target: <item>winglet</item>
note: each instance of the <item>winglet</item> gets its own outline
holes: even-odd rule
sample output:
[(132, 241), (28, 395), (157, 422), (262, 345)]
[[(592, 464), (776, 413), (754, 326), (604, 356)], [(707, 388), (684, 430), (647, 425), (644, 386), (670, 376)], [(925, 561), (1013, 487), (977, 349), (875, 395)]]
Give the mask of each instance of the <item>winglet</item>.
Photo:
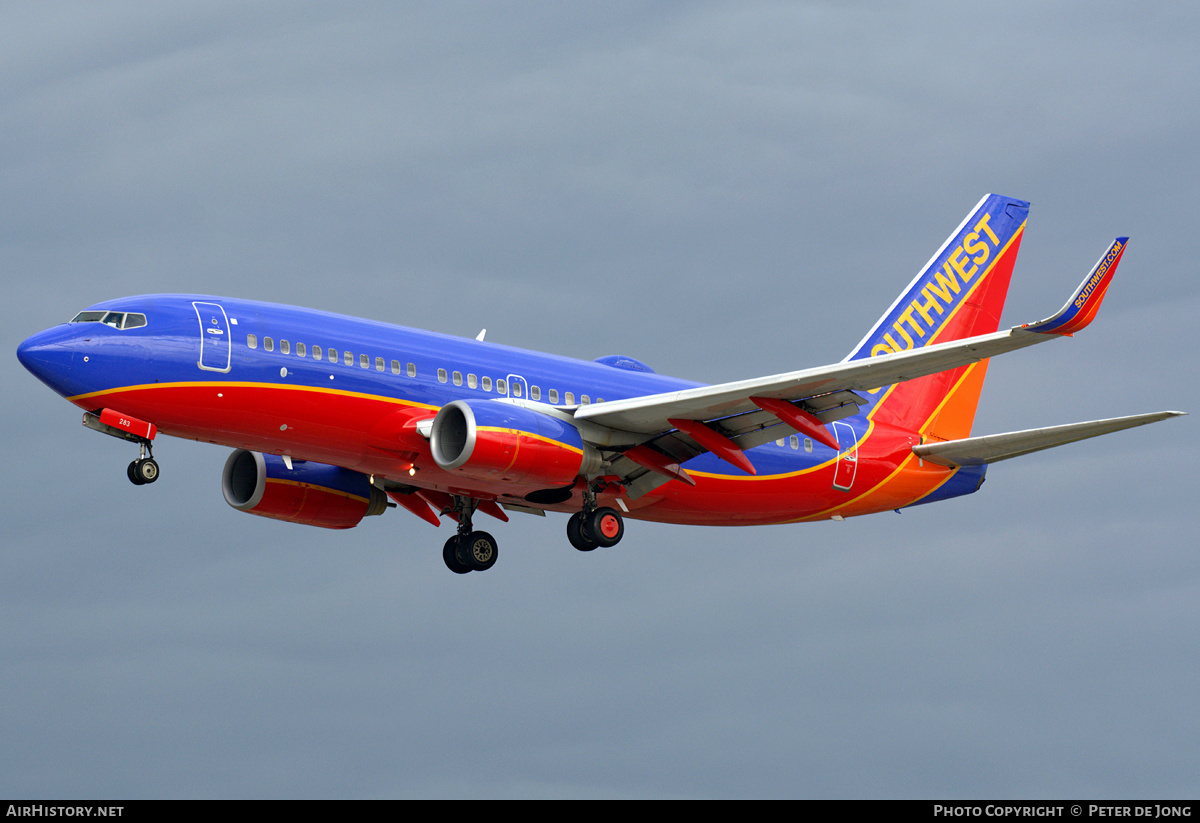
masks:
[(1117, 237), (1066, 304), (1055, 316), (1037, 323), (1027, 324), (1022, 328), (1028, 331), (1046, 334), (1072, 335), (1089, 325), (1099, 308), (1128, 242), (1129, 237)]

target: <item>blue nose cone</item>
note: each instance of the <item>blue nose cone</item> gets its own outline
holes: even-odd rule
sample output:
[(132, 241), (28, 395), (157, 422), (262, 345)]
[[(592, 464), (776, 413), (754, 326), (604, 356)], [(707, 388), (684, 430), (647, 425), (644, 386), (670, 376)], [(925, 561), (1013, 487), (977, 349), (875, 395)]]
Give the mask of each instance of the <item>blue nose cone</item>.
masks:
[(66, 397), (77, 393), (72, 374), (76, 352), (73, 330), (66, 326), (58, 326), (33, 335), (18, 345), (17, 356), (23, 366), (58, 393)]

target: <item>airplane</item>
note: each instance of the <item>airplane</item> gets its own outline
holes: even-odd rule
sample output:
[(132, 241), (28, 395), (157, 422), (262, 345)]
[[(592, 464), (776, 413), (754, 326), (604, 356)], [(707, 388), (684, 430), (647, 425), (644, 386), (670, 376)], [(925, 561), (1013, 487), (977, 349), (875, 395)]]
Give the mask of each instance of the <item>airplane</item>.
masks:
[(141, 295), (98, 303), (19, 344), (18, 358), (34, 375), (83, 411), (83, 425), (140, 446), (126, 476), (137, 486), (155, 482), (160, 473), (151, 448), (158, 433), (234, 448), (221, 474), (224, 499), (238, 511), (295, 523), (342, 530), (397, 506), (437, 527), (447, 517), (457, 528), (443, 546), (443, 563), (456, 574), (487, 570), (498, 560), (496, 539), (473, 525), (478, 512), (506, 521), (509, 513), (568, 513), (567, 540), (582, 552), (619, 543), (626, 518), (670, 523), (731, 526), (833, 520), (949, 499), (977, 491), (990, 463), (1184, 414), (1168, 411), (982, 436), (970, 432), (990, 357), (1080, 332), (1094, 319), (1129, 240), (1115, 239), (1059, 312), (1044, 320), (997, 331), (1029, 209), (1026, 201), (991, 194), (984, 196), (850, 353), (831, 365), (710, 386), (662, 375), (632, 357), (618, 355), (583, 361), (463, 338), (297, 307), (202, 295)]

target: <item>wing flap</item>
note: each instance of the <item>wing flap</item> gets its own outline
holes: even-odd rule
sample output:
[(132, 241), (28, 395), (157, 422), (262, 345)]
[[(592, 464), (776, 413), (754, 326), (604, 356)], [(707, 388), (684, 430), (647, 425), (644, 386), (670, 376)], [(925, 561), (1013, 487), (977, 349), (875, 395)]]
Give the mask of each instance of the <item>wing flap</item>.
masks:
[(949, 467), (967, 466), (988, 464), (1126, 429), (1156, 422), (1185, 414), (1177, 410), (1151, 413), (962, 439), (914, 446), (911, 451), (924, 460)]

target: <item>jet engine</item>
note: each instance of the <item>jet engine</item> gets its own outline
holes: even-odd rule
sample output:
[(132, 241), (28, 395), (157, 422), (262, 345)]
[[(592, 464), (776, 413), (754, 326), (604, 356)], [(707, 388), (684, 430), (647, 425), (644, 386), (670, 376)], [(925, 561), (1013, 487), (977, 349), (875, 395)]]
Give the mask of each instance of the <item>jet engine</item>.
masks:
[(579, 475), (599, 471), (602, 461), (599, 451), (584, 442), (575, 426), (554, 416), (513, 404), (491, 400), (456, 400), (441, 408), (433, 422), (430, 437), (431, 454), (439, 467), (446, 471), (488, 481), (504, 483), (523, 488), (540, 489), (571, 484)]
[(222, 490), (226, 502), (235, 509), (268, 518), (332, 529), (354, 528), (365, 516), (382, 514), (387, 507), (387, 497), (381, 490), (373, 486), (366, 475), (340, 467), (299, 460), (292, 461), (290, 469), (281, 457), (238, 449), (227, 459), (222, 476)]

